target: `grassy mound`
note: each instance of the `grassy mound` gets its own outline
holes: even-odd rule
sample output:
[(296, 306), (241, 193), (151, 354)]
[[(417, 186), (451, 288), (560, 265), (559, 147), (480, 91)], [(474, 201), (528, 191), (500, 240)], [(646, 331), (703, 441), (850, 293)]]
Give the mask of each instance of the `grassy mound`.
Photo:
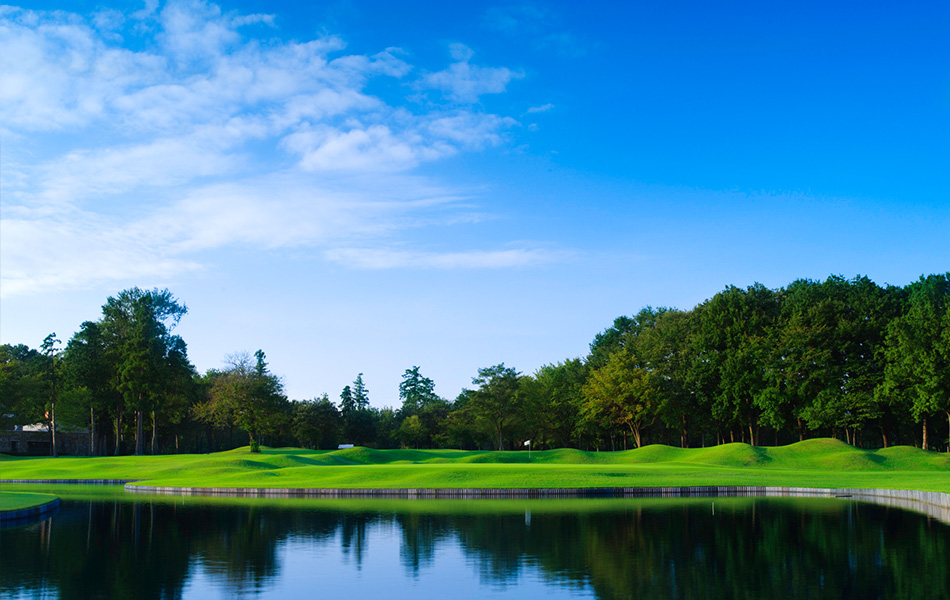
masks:
[(528, 451), (380, 450), (359, 447), (332, 451), (317, 451), (289, 448), (264, 448), (258, 455), (246, 447), (216, 454), (82, 458), (17, 458), (0, 456), (3, 479), (118, 479), (141, 480), (154, 485), (205, 487), (413, 488), (638, 487), (669, 486), (750, 485), (919, 489), (950, 492), (950, 456), (904, 447), (872, 451), (855, 448), (838, 440), (814, 439), (782, 447), (758, 447), (737, 443), (699, 449), (687, 449), (658, 445), (620, 452), (588, 452), (572, 449)]

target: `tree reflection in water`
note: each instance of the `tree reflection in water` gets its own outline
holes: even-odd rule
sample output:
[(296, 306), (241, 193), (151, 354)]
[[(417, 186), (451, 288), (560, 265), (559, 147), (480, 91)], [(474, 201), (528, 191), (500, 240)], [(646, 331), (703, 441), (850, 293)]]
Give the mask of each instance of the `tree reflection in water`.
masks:
[[(60, 511), (42, 522), (2, 530), (0, 534), (0, 597), (56, 595), (62, 598), (179, 598), (195, 595), (189, 585), (200, 576), (209, 580), (220, 595), (289, 593), (283, 578), (291, 579), (286, 557), (310, 547), (348, 567), (320, 573), (320, 581), (337, 589), (374, 593), (360, 584), (366, 558), (391, 539), (399, 546), (392, 559), (403, 579), (386, 579), (388, 588), (374, 591), (388, 598), (435, 575), (450, 573), (459, 587), (457, 596), (489, 595), (500, 590), (518, 590), (530, 578), (543, 581), (546, 594), (595, 596), (601, 598), (950, 598), (950, 527), (917, 514), (870, 504), (839, 500), (724, 499), (520, 502), (514, 501), (435, 502), (407, 501), (373, 509), (371, 503), (335, 504), (332, 510), (318, 500), (265, 506), (256, 502), (189, 506), (155, 499), (137, 502), (65, 501)], [(318, 589), (291, 589), (290, 596), (312, 596)]]

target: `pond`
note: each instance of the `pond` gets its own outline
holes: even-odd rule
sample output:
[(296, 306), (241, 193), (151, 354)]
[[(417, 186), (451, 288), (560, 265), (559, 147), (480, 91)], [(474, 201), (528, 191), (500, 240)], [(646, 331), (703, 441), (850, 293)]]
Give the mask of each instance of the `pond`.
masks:
[(0, 529), (0, 598), (313, 598), (606, 598), (950, 598), (950, 526), (913, 512), (845, 499), (713, 498), (669, 499), (506, 500), (311, 500), (217, 499), (127, 496), (120, 490), (60, 490), (62, 508), (44, 521)]

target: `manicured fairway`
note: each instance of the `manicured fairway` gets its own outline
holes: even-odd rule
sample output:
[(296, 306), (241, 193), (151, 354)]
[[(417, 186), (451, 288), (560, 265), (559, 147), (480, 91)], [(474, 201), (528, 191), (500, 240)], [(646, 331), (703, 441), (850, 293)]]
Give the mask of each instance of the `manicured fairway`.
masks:
[(49, 494), (21, 492), (0, 491), (0, 512), (18, 510), (40, 506), (49, 502), (56, 500), (57, 496)]
[(27, 479), (133, 479), (161, 486), (287, 488), (523, 488), (688, 486), (727, 485), (914, 489), (950, 493), (950, 456), (903, 446), (867, 452), (832, 439), (816, 439), (782, 447), (755, 447), (738, 443), (703, 449), (682, 449), (654, 444), (638, 450), (596, 453), (567, 449), (545, 451), (525, 452), (476, 452), (445, 450), (376, 450), (357, 448), (334, 451), (313, 451), (297, 449), (267, 449), (254, 455), (245, 448), (215, 454), (85, 458), (14, 458), (0, 455), (0, 480)]

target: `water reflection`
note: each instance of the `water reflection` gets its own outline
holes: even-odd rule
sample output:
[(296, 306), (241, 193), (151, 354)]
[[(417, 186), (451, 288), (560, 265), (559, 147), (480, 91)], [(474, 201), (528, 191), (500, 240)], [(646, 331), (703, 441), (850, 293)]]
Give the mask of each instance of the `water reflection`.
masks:
[(152, 498), (134, 502), (65, 500), (57, 514), (41, 522), (3, 530), (0, 536), (0, 597), (120, 598), (281, 597), (383, 595), (387, 598), (464, 597), (731, 598), (950, 598), (950, 527), (912, 512), (846, 500), (736, 499), (538, 501), (302, 501), (180, 502)]

